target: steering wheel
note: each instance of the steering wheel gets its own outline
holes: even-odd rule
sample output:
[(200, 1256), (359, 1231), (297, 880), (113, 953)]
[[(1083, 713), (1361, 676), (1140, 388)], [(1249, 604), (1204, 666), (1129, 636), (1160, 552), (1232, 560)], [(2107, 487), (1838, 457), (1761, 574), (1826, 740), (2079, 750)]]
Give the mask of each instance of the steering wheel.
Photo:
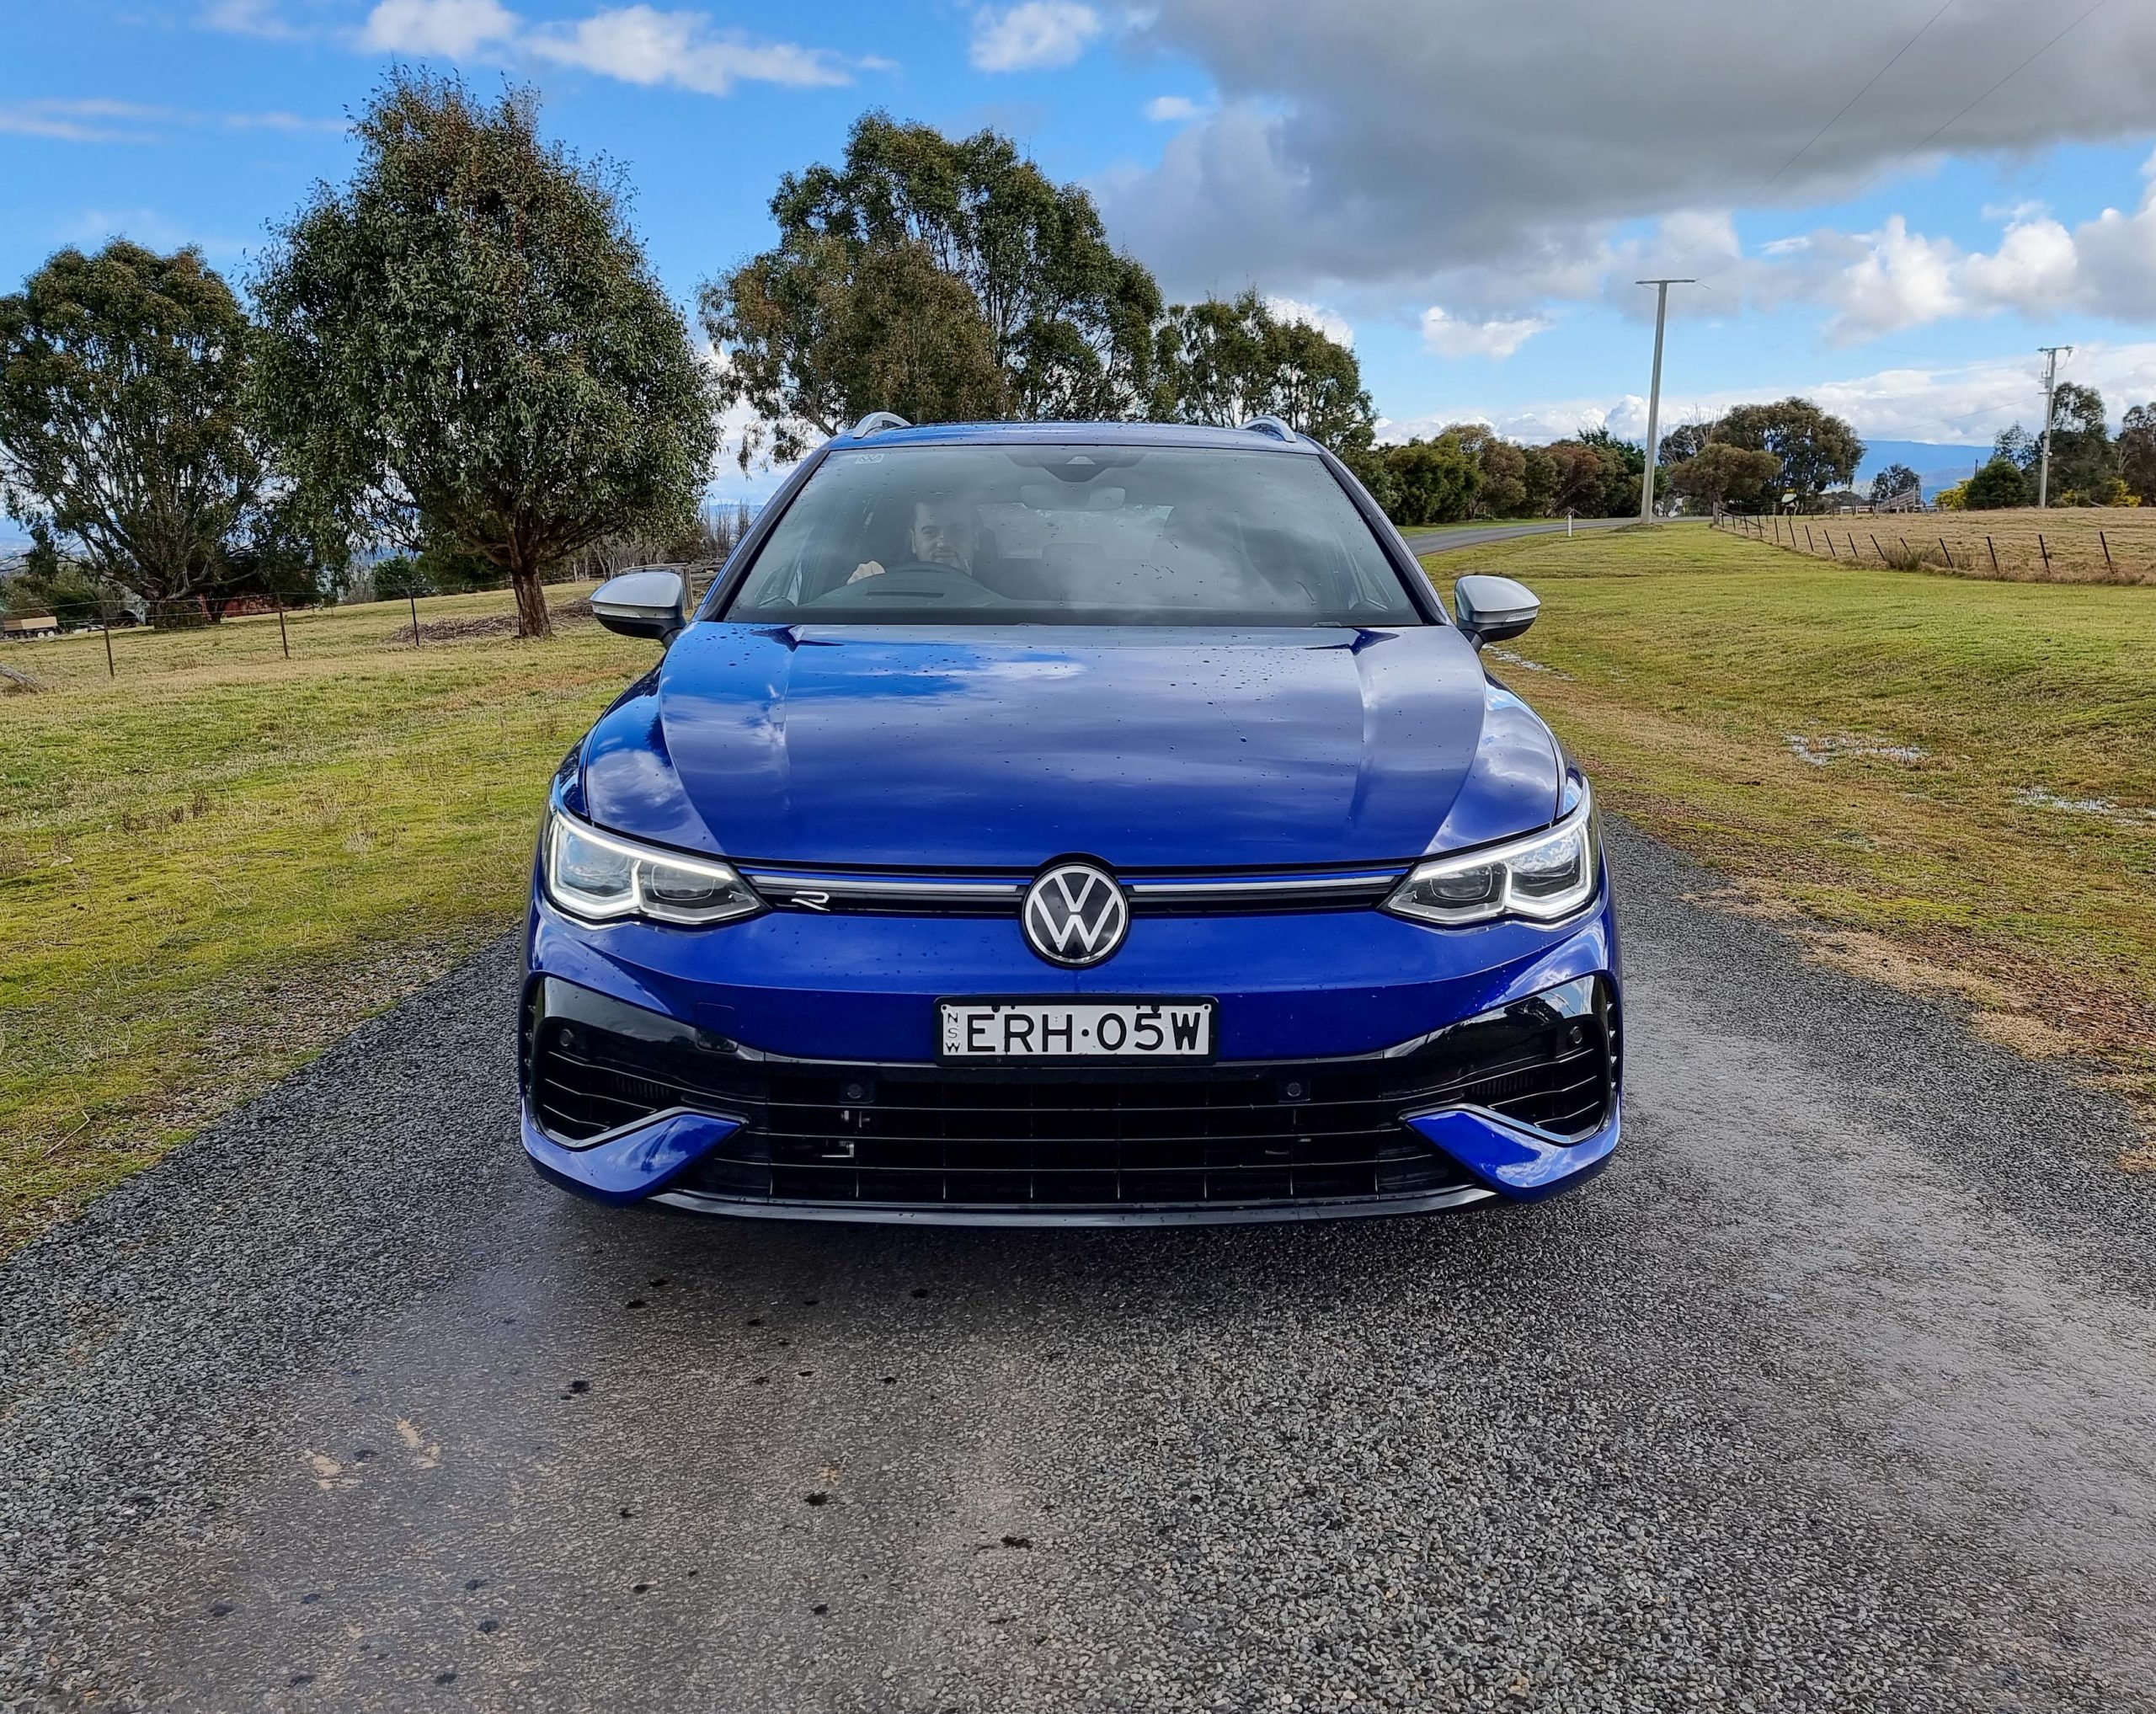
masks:
[(957, 606), (979, 606), (1006, 604), (1006, 598), (984, 586), (966, 573), (950, 566), (921, 561), (906, 561), (888, 567), (884, 572), (838, 586), (804, 605), (817, 606), (933, 602)]

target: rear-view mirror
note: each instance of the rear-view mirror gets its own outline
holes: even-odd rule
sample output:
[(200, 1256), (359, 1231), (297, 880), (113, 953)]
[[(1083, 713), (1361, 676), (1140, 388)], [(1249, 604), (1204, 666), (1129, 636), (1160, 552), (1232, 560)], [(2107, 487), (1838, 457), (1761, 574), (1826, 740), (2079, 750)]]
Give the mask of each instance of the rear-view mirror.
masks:
[(1530, 627), (1540, 612), (1540, 599), (1519, 582), (1501, 576), (1478, 574), (1459, 578), (1453, 589), (1455, 622), (1478, 649), (1486, 643), (1517, 637)]
[(680, 573), (668, 569), (648, 568), (624, 572), (600, 585), (591, 597), (591, 612), (605, 627), (622, 634), (653, 638), (664, 643), (685, 627), (687, 588)]

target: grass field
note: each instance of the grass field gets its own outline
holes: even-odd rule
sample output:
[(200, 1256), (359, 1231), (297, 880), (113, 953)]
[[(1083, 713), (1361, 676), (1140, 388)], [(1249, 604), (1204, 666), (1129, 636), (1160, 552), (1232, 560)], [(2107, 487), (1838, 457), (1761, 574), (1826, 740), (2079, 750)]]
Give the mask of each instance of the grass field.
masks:
[[(505, 595), (430, 600), (416, 650), (397, 606), (339, 610), (295, 622), (286, 661), (274, 619), (115, 640), (120, 675), (109, 681), (98, 638), (10, 647), (5, 657), (50, 685), (41, 694), (0, 694), (0, 1236), (18, 1241), (144, 1163), (517, 920), (542, 784), (568, 744), (654, 652), (581, 622), (544, 645), (493, 635), (441, 638), (507, 612)], [(2143, 1101), (2156, 1097), (2156, 1048), (2146, 1021), (2156, 958), (2156, 590), (1970, 581), (1851, 569), (1693, 526), (1515, 539), (1428, 560), (1440, 582), (1478, 568), (1526, 578), (1545, 598), (1545, 617), (1497, 664), (1589, 762), (1611, 808), (1720, 867), (1742, 906), (1782, 916), (1826, 955), (1899, 982), (1967, 998), (1982, 1027), (2031, 1053), (2103, 1049), (2112, 1075)]]
[(2108, 1076), (2145, 1104), (2156, 1105), (2156, 1035), (2148, 1019), (2156, 959), (2156, 590), (1961, 579), (1854, 568), (1693, 526), (1508, 542), (1425, 559), (1441, 584), (1471, 568), (1523, 578), (1545, 598), (1545, 616), (1497, 669), (1544, 713), (1598, 776), (1607, 804), (1724, 872), (1732, 897), (1787, 920), (1826, 956), (1908, 986), (1950, 991), (1972, 1003), (1979, 1028), (2031, 1054), (2069, 1055), (2101, 1049)]
[(1736, 521), (1731, 528), (1763, 531), (1768, 542), (1826, 560), (1879, 567), (1902, 550), (1928, 559), (1927, 571), (1985, 579), (2156, 585), (2156, 508), (2123, 507), (1934, 513)]
[[(8, 647), (4, 658), (51, 686), (41, 694), (0, 694), (0, 1239), (19, 1239), (142, 1164), (515, 921), (545, 778), (585, 724), (654, 652), (583, 621), (543, 645), (495, 636), (411, 649), (404, 608), (386, 604), (302, 617), (290, 627), (295, 659), (283, 659), (275, 618), (243, 620), (200, 632), (115, 637), (120, 676), (108, 682), (103, 641), (94, 637)], [(424, 625), (456, 627), (508, 611), (505, 595), (427, 601)]]

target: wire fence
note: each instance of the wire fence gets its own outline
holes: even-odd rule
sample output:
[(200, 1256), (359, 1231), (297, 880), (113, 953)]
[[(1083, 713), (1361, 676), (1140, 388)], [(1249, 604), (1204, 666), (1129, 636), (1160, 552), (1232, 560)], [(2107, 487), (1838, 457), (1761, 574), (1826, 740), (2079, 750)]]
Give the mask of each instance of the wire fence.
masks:
[[(213, 606), (200, 601), (111, 602), (101, 614), (29, 615), (0, 619), (0, 691), (13, 693), (86, 681), (120, 681), (210, 669), (281, 670), (290, 664), (343, 662), (375, 652), (408, 653), (517, 637), (518, 622), (514, 595), (509, 589), (438, 594), (411, 589), (374, 601), (294, 606), (253, 596)], [(591, 624), (590, 596), (600, 577), (582, 577), (543, 585), (551, 622), (573, 634)], [(717, 566), (707, 563), (681, 567), (695, 601), (706, 590)]]
[[(518, 633), (514, 596), (507, 588), (433, 590), (425, 562), (398, 553), (363, 569), (344, 601), (300, 604), (260, 594), (150, 601), (104, 584), (103, 596), (23, 611), (0, 604), (0, 694), (35, 691), (46, 682), (120, 679), (220, 665), (302, 661), (376, 648), (414, 649)], [(573, 626), (590, 620), (590, 591), (597, 584), (627, 569), (658, 565), (684, 572), (695, 602), (753, 524), (758, 507), (746, 500), (707, 506), (691, 531), (660, 536), (624, 532), (594, 542), (543, 585), (552, 622)], [(0, 603), (11, 599), (8, 565), (0, 563)]]
[(1964, 513), (1903, 513), (1833, 517), (1720, 514), (1713, 526), (1812, 557), (1854, 565), (2002, 580), (2132, 585), (2156, 585), (2156, 519), (2146, 524), (2131, 515), (2122, 527), (2095, 521), (2102, 515), (2070, 510), (2056, 513), (2009, 513), (1977, 525)]

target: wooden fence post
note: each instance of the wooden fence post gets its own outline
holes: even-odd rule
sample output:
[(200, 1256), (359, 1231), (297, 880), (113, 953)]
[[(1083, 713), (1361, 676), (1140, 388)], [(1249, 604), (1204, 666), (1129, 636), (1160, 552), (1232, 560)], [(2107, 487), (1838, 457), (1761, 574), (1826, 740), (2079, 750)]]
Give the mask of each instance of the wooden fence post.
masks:
[(1945, 555), (1948, 569), (1957, 569), (1952, 558), (1951, 551), (1942, 535), (1940, 540), (1943, 555)]
[(2106, 533), (2100, 530), (2100, 542), (2102, 546), (2107, 570), (2114, 569), (2114, 564), (2109, 550)]
[(2050, 563), (2047, 547), (2042, 533), (2039, 531), (2038, 539), (2045, 570), (2047, 575), (2050, 569)]
[(289, 660), (290, 657), (289, 642), (284, 609), (280, 600), (275, 608), (280, 625), (280, 643), (284, 657)]
[(1876, 534), (1870, 535), (1875, 547), (1875, 552), (1878, 556), (1883, 567), (1887, 563), (1885, 556), (1879, 546)]
[(1999, 572), (1995, 547), (1991, 537), (1988, 535), (1985, 539), (1995, 576)]

